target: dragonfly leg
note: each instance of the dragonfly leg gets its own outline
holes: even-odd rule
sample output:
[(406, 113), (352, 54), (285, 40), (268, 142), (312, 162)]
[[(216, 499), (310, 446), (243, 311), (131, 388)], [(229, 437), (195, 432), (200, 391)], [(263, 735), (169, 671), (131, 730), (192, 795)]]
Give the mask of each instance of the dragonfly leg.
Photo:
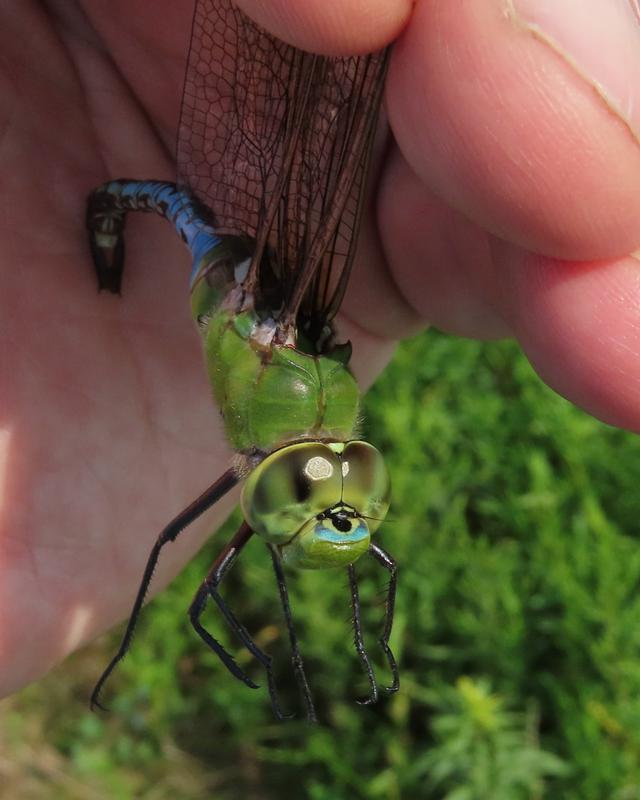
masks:
[(399, 690), (399, 672), (395, 658), (388, 644), (391, 633), (393, 622), (397, 584), (397, 564), (389, 554), (376, 544), (370, 544), (368, 552), (388, 571), (390, 576), (385, 607), (385, 616), (382, 636), (378, 641), (384, 652), (393, 678), (392, 685), (384, 688), (387, 693), (393, 693)]
[(93, 262), (98, 281), (99, 291), (104, 289), (116, 294), (120, 293), (125, 256), (124, 231), (127, 213), (131, 211), (154, 212), (164, 217), (174, 225), (178, 233), (191, 251), (195, 268), (200, 262), (201, 257), (221, 241), (211, 226), (212, 221), (211, 214), (187, 191), (179, 188), (173, 183), (161, 181), (144, 181), (122, 179), (109, 182), (97, 188), (89, 195), (87, 207), (86, 222)]
[(308, 721), (316, 722), (317, 718), (311, 692), (306, 675), (303, 660), (298, 645), (298, 641), (293, 622), (286, 583), (280, 555), (276, 547), (268, 545), (271, 554), (274, 571), (278, 586), (282, 606), (287, 626), (291, 648), (291, 660), (297, 684), (304, 702)]
[(250, 688), (259, 688), (237, 664), (233, 657), (225, 649), (201, 624), (200, 619), (206, 607), (208, 596), (213, 599), (230, 627), (236, 634), (245, 647), (265, 669), (269, 694), (274, 714), (279, 721), (288, 717), (281, 710), (278, 700), (272, 666), (272, 659), (256, 643), (228, 606), (218, 591), (218, 586), (235, 562), (240, 552), (253, 533), (247, 524), (243, 523), (238, 531), (216, 560), (195, 596), (189, 610), (189, 616), (193, 627), (206, 644), (220, 659), (231, 674)]
[(352, 618), (354, 635), (354, 643), (356, 650), (368, 677), (370, 688), (370, 693), (369, 697), (358, 702), (363, 705), (373, 704), (377, 702), (379, 695), (377, 683), (372, 665), (364, 644), (362, 629), (359, 593), (354, 565), (352, 564), (347, 567), (351, 596), (352, 610), (353, 614)]
[(130, 646), (138, 619), (162, 548), (169, 542), (174, 541), (183, 530), (203, 513), (216, 503), (219, 499), (238, 483), (239, 478), (234, 469), (229, 469), (199, 497), (168, 524), (159, 536), (150, 553), (126, 629), (118, 650), (100, 677), (93, 690), (90, 701), (92, 711), (95, 707), (106, 710), (100, 702), (100, 694), (105, 683), (117, 664), (124, 657)]

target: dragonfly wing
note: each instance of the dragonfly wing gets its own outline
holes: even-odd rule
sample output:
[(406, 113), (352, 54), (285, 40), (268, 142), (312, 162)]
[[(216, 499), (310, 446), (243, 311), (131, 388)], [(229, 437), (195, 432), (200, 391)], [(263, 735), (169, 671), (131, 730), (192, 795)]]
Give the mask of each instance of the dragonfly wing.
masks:
[(279, 309), (283, 318), (317, 329), (336, 313), (343, 295), (354, 251), (366, 172), (387, 61), (387, 51), (359, 57), (324, 57), (302, 52), (263, 31), (228, 0), (197, 0), (177, 144), (179, 179), (212, 209), (219, 232), (255, 239), (254, 274), (272, 309)]

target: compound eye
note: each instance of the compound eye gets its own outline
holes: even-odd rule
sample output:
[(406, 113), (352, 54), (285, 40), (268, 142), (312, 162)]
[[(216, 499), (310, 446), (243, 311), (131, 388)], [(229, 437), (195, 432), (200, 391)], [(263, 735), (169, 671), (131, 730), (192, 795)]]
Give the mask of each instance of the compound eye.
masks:
[(341, 454), (343, 478), (343, 502), (354, 508), (366, 520), (371, 533), (375, 532), (385, 518), (389, 507), (391, 488), (389, 475), (381, 453), (369, 443), (361, 441), (351, 441), (346, 444)]
[(247, 523), (258, 533), (274, 544), (283, 544), (290, 540), (305, 523), (340, 501), (342, 489), (342, 473), (340, 459), (327, 445), (315, 442), (290, 445), (270, 454), (248, 477), (241, 493), (241, 506)]

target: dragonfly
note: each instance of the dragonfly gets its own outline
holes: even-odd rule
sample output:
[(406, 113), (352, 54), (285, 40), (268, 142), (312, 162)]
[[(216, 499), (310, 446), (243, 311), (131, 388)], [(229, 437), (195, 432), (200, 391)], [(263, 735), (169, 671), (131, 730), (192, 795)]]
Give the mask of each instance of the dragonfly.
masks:
[(399, 671), (390, 646), (398, 572), (393, 558), (372, 539), (390, 507), (390, 479), (380, 452), (358, 436), (360, 394), (349, 366), (351, 343), (338, 341), (334, 320), (344, 296), (354, 255), (390, 48), (358, 57), (327, 57), (304, 52), (263, 31), (229, 0), (196, 0), (177, 140), (177, 182), (119, 179), (98, 187), (89, 195), (86, 222), (99, 289), (120, 294), (124, 267), (124, 227), (130, 211), (154, 212), (171, 222), (191, 253), (190, 297), (192, 314), (201, 338), (212, 393), (236, 456), (226, 472), (163, 529), (150, 553), (121, 644), (92, 691), (91, 706), (101, 708), (102, 687), (129, 648), (162, 549), (241, 481), (242, 524), (214, 561), (188, 609), (193, 628), (234, 677), (252, 689), (259, 687), (203, 624), (203, 612), (212, 600), (233, 632), (264, 670), (272, 709), (278, 720), (286, 717), (279, 700), (271, 657), (257, 644), (220, 594), (220, 585), (252, 536), (261, 537), (269, 550), (288, 632), (293, 673), (308, 720), (316, 720), (316, 710), (294, 626), (284, 568), (347, 570), (355, 648), (369, 683), (368, 697), (358, 702), (371, 705), (382, 695), (364, 639), (355, 562), (367, 554), (389, 574), (380, 644), (393, 680), (384, 693), (399, 689)]

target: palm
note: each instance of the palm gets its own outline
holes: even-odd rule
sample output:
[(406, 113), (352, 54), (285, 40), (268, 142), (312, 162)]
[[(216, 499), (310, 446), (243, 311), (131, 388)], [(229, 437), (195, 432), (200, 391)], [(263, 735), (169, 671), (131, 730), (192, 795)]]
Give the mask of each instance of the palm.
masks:
[[(7, 452), (2, 514), (3, 571), (0, 580), (0, 617), (3, 621), (0, 652), (14, 655), (0, 671), (5, 691), (42, 672), (82, 640), (124, 614), (150, 542), (163, 523), (223, 470), (228, 455), (209, 396), (187, 302), (174, 302), (185, 290), (187, 257), (173, 235), (152, 220), (132, 220), (128, 274), (123, 298), (99, 296), (93, 279), (83, 225), (85, 199), (89, 189), (113, 175), (171, 177), (171, 151), (161, 143), (171, 141), (178, 106), (182, 67), (177, 59), (161, 103), (147, 121), (144, 95), (136, 98), (125, 76), (155, 69), (167, 77), (166, 63), (153, 64), (148, 54), (154, 42), (131, 42), (131, 52), (144, 54), (144, 65), (132, 59), (110, 66), (105, 55), (81, 42), (81, 34), (66, 31), (61, 42), (48, 39), (54, 26), (50, 20), (25, 17), (14, 25), (33, 31), (32, 45), (40, 49), (38, 63), (20, 67), (22, 55), (8, 25), (0, 25), (6, 36), (5, 55), (12, 60), (8, 75), (16, 82), (2, 96), (6, 129), (2, 154), (2, 356), (0, 363)], [(158, 576), (163, 579), (188, 557), (178, 544)], [(184, 13), (183, 28), (169, 27), (184, 53), (190, 21)], [(199, 544), (196, 535), (184, 544), (190, 553)], [(172, 43), (158, 41), (158, 60)], [(138, 15), (142, 29), (152, 7)], [(229, 503), (218, 512), (217, 521), (229, 510)], [(22, 633), (27, 627), (31, 634), (28, 646)]]

